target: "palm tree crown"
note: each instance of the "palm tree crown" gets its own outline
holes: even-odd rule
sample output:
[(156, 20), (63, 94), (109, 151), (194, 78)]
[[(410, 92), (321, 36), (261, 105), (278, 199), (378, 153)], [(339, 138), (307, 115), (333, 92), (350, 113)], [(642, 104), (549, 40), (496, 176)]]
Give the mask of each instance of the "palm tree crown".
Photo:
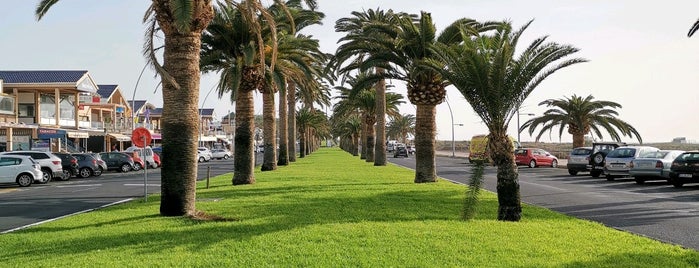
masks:
[(559, 126), (559, 138), (561, 137), (566, 126), (568, 127), (568, 133), (572, 134), (574, 139), (573, 147), (578, 147), (583, 146), (584, 140), (584, 135), (592, 132), (601, 139), (603, 129), (610, 135), (613, 140), (618, 141), (622, 140), (620, 134), (624, 136), (635, 137), (642, 143), (642, 139), (636, 129), (626, 122), (618, 118), (618, 113), (614, 109), (623, 107), (616, 102), (596, 100), (590, 95), (584, 98), (580, 96), (574, 95), (572, 97), (560, 99), (548, 99), (538, 104), (552, 108), (544, 112), (543, 116), (531, 119), (527, 121), (521, 126), (520, 131), (528, 128), (530, 135), (534, 133), (537, 127), (543, 126), (536, 138), (537, 142), (546, 131), (551, 132), (555, 126)]

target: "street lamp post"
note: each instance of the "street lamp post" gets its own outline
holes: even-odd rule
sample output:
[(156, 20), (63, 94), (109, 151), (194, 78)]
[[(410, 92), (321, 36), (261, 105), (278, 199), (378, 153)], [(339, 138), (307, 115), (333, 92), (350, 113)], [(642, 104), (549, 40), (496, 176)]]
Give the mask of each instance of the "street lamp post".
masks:
[(454, 126), (458, 125), (459, 126), (463, 126), (463, 124), (456, 124), (454, 123), (453, 114), (452, 110), (448, 101), (449, 100), (445, 100), (445, 101), (447, 104), (450, 112), (451, 120), (452, 139), (452, 158), (455, 158), (455, 139), (454, 130)]
[[(521, 143), (520, 136), (521, 131), (520, 130), (520, 112), (518, 108), (517, 113), (517, 142), (520, 143)], [(533, 113), (524, 113), (524, 115), (531, 116), (535, 116), (535, 114)]]

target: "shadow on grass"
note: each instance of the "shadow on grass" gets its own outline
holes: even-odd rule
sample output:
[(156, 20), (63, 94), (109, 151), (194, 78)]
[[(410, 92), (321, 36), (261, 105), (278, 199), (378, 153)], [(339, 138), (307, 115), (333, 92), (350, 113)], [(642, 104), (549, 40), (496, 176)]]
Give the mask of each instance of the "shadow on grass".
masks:
[[(374, 222), (395, 223), (399, 222), (450, 221), (460, 222), (460, 210), (463, 203), (464, 187), (435, 187), (431, 185), (413, 185), (392, 191), (392, 183), (369, 183), (364, 185), (351, 183), (308, 186), (294, 186), (259, 188), (232, 188), (204, 192), (197, 196), (203, 198), (223, 198), (218, 202), (198, 203), (198, 208), (210, 213), (228, 218), (237, 218), (241, 221), (223, 222), (197, 221), (181, 217), (163, 218), (155, 214), (142, 214), (157, 207), (157, 201), (150, 201), (147, 209), (140, 208), (134, 203), (106, 209), (107, 215), (105, 220), (65, 227), (56, 227), (44, 225), (11, 234), (20, 236), (24, 233), (45, 233), (48, 239), (34, 242), (23, 248), (0, 252), (0, 261), (18, 258), (29, 261), (37, 261), (44, 258), (31, 252), (50, 252), (55, 256), (82, 254), (107, 250), (136, 249), (136, 253), (153, 254), (176, 247), (191, 251), (197, 251), (210, 245), (229, 240), (246, 240), (257, 236), (316, 225)], [(496, 218), (497, 201), (493, 196), (480, 200), (476, 220), (492, 220)], [(258, 202), (257, 198), (269, 198), (271, 196), (280, 202)], [(134, 226), (134, 230), (124, 230), (122, 226)], [(132, 210), (138, 210), (140, 214), (135, 215)], [(79, 231), (82, 235), (75, 235), (75, 231)], [(247, 197), (252, 200), (243, 201)], [(345, 188), (340, 190), (330, 188)]]

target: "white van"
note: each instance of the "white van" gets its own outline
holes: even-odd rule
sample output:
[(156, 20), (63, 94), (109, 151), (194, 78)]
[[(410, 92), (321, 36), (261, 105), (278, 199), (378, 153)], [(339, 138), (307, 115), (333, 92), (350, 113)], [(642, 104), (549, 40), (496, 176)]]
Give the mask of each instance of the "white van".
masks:
[(139, 157), (148, 163), (149, 168), (157, 168), (158, 166), (155, 161), (154, 158), (154, 153), (151, 147), (147, 146), (144, 148), (133, 146), (126, 148), (125, 152), (134, 152), (138, 153)]

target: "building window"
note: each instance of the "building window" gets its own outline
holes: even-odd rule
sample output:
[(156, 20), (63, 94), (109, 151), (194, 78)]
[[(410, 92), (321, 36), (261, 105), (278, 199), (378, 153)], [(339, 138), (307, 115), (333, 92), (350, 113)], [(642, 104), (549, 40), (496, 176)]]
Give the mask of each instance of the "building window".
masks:
[(35, 108), (34, 104), (30, 103), (19, 103), (18, 106), (18, 116), (21, 117), (29, 117), (33, 118), (35, 115), (34, 110), (35, 112)]

